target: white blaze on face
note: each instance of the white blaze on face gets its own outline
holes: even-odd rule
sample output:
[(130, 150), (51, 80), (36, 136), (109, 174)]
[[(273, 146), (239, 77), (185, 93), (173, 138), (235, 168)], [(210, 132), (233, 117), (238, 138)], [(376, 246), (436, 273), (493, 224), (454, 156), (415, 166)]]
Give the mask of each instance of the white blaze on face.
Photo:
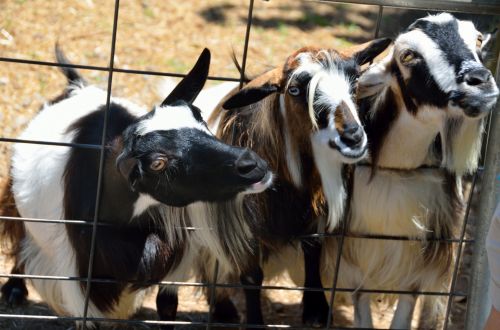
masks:
[[(352, 115), (360, 125), (360, 121), (352, 97), (350, 90), (351, 86), (351, 79), (345, 75), (343, 71), (339, 70), (331, 56), (327, 51), (322, 51), (317, 55), (323, 55), (326, 59), (326, 63), (321, 63), (314, 59), (310, 53), (302, 53), (297, 56), (297, 60), (300, 64), (293, 73), (290, 81), (302, 73), (306, 72), (312, 77), (307, 90), (307, 101), (309, 114), (313, 126), (317, 128), (315, 109), (322, 109), (325, 111), (335, 111), (343, 101), (347, 105)], [(329, 129), (334, 129), (334, 127), (329, 127)]]
[(481, 62), (477, 53), (477, 47), (476, 43), (477, 39), (480, 34), (476, 29), (473, 23), (469, 21), (462, 21), (458, 20), (458, 27), (459, 33), (461, 37), (473, 55), (477, 63), (480, 64)]
[[(300, 54), (298, 58), (300, 64), (294, 73), (292, 77), (304, 72), (312, 76), (307, 91), (308, 110), (314, 127), (318, 128), (316, 121), (316, 113), (319, 111), (326, 111), (328, 120), (327, 127), (312, 132), (311, 141), (316, 147), (315, 151), (320, 152), (318, 148), (323, 148), (325, 152), (331, 153), (333, 157), (337, 157), (336, 153), (332, 153), (332, 148), (329, 143), (333, 141), (342, 155), (342, 161), (350, 163), (358, 160), (364, 157), (367, 143), (367, 138), (364, 134), (361, 146), (355, 150), (351, 148), (341, 141), (341, 135), (335, 127), (335, 119), (336, 111), (350, 111), (349, 117), (354, 118), (356, 124), (362, 126), (357, 112), (357, 108), (352, 99), (351, 88), (351, 79), (336, 65), (328, 52), (324, 51), (319, 54), (326, 58), (326, 63), (319, 63), (312, 58), (311, 54), (307, 53)], [(342, 103), (345, 107), (340, 107)]]
[(210, 135), (213, 135), (208, 129), (203, 122), (199, 122), (193, 115), (191, 109), (187, 106), (168, 106), (164, 107), (156, 107), (153, 114), (149, 118), (145, 119), (138, 125), (137, 132), (138, 134), (143, 135), (155, 131), (177, 130), (185, 128), (192, 128), (200, 130)]
[[(447, 61), (446, 56), (439, 46), (430, 37), (420, 30), (416, 29), (401, 35), (396, 39), (394, 55), (398, 59), (404, 51), (409, 50), (415, 51), (422, 56), (434, 80), (443, 92), (449, 92), (457, 88), (456, 79), (456, 75), (454, 67)], [(404, 78), (409, 78), (410, 72), (402, 64), (400, 67), (403, 74)]]

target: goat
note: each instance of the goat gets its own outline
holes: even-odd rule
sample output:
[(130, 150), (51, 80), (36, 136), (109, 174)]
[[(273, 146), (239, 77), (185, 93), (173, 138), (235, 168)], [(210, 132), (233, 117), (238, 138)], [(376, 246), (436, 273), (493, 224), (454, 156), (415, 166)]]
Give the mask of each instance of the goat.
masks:
[[(277, 177), (272, 189), (256, 198), (250, 196), (236, 203), (235, 208), (246, 210), (242, 215), (251, 226), (253, 252), (227, 263), (218, 256), (201, 255), (199, 275), (204, 280), (215, 280), (211, 274), (216, 259), (220, 262), (218, 281), (231, 279), (238, 276), (243, 284), (261, 286), (263, 279), (262, 262), (264, 266), (273, 258), (278, 259), (282, 251), (300, 243), (305, 255), (306, 272), (305, 286), (321, 288), (320, 269), (321, 244), (315, 239), (299, 239), (300, 235), (316, 233), (320, 217), (326, 218), (325, 226), (328, 231), (332, 231), (342, 216), (346, 194), (343, 177), (344, 165), (354, 163), (366, 157), (367, 139), (357, 113), (354, 97), (354, 92), (361, 65), (371, 61), (389, 45), (390, 39), (381, 39), (354, 48), (344, 53), (333, 50), (309, 47), (300, 49), (291, 54), (283, 65), (261, 75), (249, 82), (244, 88), (229, 95), (223, 101), (223, 105), (215, 109), (207, 123), (219, 122), (217, 136), (227, 143), (249, 147), (266, 160)], [(304, 292), (303, 322), (312, 325), (326, 324), (329, 307), (323, 292)], [(238, 321), (237, 311), (227, 294), (218, 292), (214, 310), (214, 319), (226, 322)], [(263, 324), (260, 302), (260, 290), (245, 289), (247, 309), (247, 324)]]
[[(217, 240), (211, 231), (240, 230), (228, 222), (213, 221), (191, 210), (197, 204), (222, 203), (243, 194), (260, 193), (271, 184), (272, 176), (265, 161), (248, 149), (230, 146), (216, 139), (203, 121), (200, 110), (192, 104), (207, 79), (211, 53), (205, 48), (193, 68), (161, 104), (149, 112), (125, 99), (110, 98), (103, 165), (102, 186), (98, 219), (108, 225), (97, 228), (92, 274), (93, 278), (117, 280), (117, 283), (93, 282), (90, 288), (88, 317), (127, 318), (139, 307), (149, 283), (164, 280), (188, 280), (193, 259), (203, 244)], [(18, 210), (23, 217), (53, 219), (92, 220), (95, 212), (100, 156), (96, 150), (58, 146), (18, 143), (13, 146), (12, 169), (13, 192)], [(26, 140), (41, 140), (60, 143), (100, 144), (106, 112), (106, 92), (94, 86), (87, 85), (77, 71), (71, 68), (63, 68), (69, 84), (65, 93), (54, 102), (46, 105), (19, 137)], [(78, 224), (23, 222), (25, 233), (17, 259), (17, 266), (28, 274), (67, 276), (85, 278), (89, 270), (92, 227)], [(57, 314), (83, 316), (86, 282), (32, 279), (34, 287)], [(162, 287), (157, 298), (157, 308), (160, 320), (175, 320), (176, 310), (165, 308), (165, 304), (177, 303), (175, 289), (166, 290)], [(56, 49), (58, 63), (68, 63), (63, 54)], [(188, 232), (187, 225), (203, 229)], [(9, 285), (5, 295), (17, 287)]]
[[(365, 165), (356, 164), (348, 220), (350, 234), (355, 235), (383, 235), (407, 237), (411, 241), (367, 239), (346, 237), (343, 244), (340, 267), (339, 287), (385, 290), (412, 291), (446, 291), (453, 262), (452, 243), (438, 240), (453, 238), (462, 208), (461, 177), (477, 170), (484, 120), (487, 113), (491, 111), (498, 97), (498, 90), (490, 71), (483, 66), (481, 58), (482, 36), (470, 21), (461, 21), (446, 13), (417, 19), (409, 28), (398, 36), (388, 55), (361, 75), (358, 87), (360, 115), (369, 139), (369, 162)], [(417, 295), (400, 295), (391, 328), (404, 329), (410, 328)], [(353, 297), (355, 312), (355, 327), (373, 328), (370, 307), (370, 293), (355, 293)], [(322, 274), (331, 278), (339, 249), (339, 239), (329, 238), (325, 243), (323, 266), (328, 270)]]

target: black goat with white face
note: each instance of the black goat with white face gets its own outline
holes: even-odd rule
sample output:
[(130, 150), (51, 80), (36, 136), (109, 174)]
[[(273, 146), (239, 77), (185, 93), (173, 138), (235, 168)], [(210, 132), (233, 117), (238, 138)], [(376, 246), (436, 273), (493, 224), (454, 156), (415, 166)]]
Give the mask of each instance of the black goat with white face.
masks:
[[(117, 283), (93, 282), (90, 291), (89, 317), (128, 318), (140, 305), (147, 282), (164, 280), (188, 280), (193, 258), (202, 243), (214, 241), (210, 228), (221, 226), (233, 230), (230, 224), (213, 221), (204, 215), (190, 211), (191, 203), (219, 203), (243, 194), (260, 192), (268, 187), (272, 177), (265, 162), (250, 150), (227, 145), (215, 138), (201, 118), (200, 110), (192, 104), (207, 79), (211, 53), (205, 49), (194, 67), (165, 100), (149, 112), (125, 100), (111, 97), (106, 132), (99, 220), (113, 225), (97, 228), (93, 273), (94, 278), (115, 279)], [(100, 155), (97, 150), (19, 143), (14, 145), (12, 164), (12, 187), (17, 207), (22, 217), (51, 219), (92, 220), (95, 210)], [(44, 107), (21, 135), (21, 139), (46, 141), (62, 143), (100, 144), (106, 111), (106, 92), (93, 86), (88, 86), (74, 69), (62, 69), (71, 84), (64, 95)], [(25, 231), (17, 260), (17, 269), (33, 275), (87, 277), (92, 231), (91, 226), (32, 222), (20, 223)], [(33, 285), (47, 303), (60, 315), (82, 316), (84, 309), (85, 282), (33, 280)], [(175, 310), (165, 308), (165, 302), (172, 303), (171, 294), (162, 289), (158, 298), (158, 312), (161, 320), (175, 319)], [(2, 291), (4, 295), (16, 294), (16, 283), (6, 284)], [(185, 226), (195, 226), (204, 228), (189, 234)], [(68, 63), (61, 52), (57, 52), (59, 62)]]
[[(343, 246), (339, 277), (339, 287), (386, 290), (447, 292), (453, 261), (453, 245), (439, 240), (453, 239), (460, 218), (463, 200), (461, 181), (462, 175), (476, 170), (481, 146), (483, 119), (493, 109), (498, 97), (498, 89), (490, 72), (481, 62), (482, 36), (471, 22), (458, 20), (448, 13), (421, 18), (398, 36), (389, 54), (379, 63), (372, 65), (359, 79), (358, 93), (361, 117), (368, 135), (370, 159), (367, 165), (355, 167), (349, 218), (349, 229), (353, 234), (398, 236), (421, 240), (420, 242), (365, 239), (346, 237)], [(391, 328), (404, 329), (410, 328), (417, 295), (400, 295)], [(355, 327), (373, 328), (370, 309), (370, 294), (356, 292), (353, 296), (355, 308)], [(327, 239), (325, 265), (330, 271), (325, 273), (331, 278), (339, 248), (337, 239)], [(440, 307), (437, 300), (432, 307)]]

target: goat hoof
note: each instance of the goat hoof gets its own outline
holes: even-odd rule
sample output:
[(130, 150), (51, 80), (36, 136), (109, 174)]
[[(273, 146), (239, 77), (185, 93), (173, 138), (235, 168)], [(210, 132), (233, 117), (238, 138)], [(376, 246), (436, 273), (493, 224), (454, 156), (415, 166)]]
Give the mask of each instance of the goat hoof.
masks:
[(302, 320), (304, 325), (314, 328), (324, 328), (326, 325), (329, 311), (329, 307), (323, 295), (323, 299), (320, 299), (312, 301), (304, 301), (303, 308), (303, 315)]
[(11, 307), (19, 306), (27, 301), (28, 291), (23, 281), (19, 279), (10, 279), (1, 287), (2, 299)]
[(216, 303), (215, 306), (212, 317), (213, 322), (222, 323), (239, 323), (240, 321), (239, 315), (237, 310), (235, 306), (231, 300), (227, 299), (228, 300), (223, 300)]

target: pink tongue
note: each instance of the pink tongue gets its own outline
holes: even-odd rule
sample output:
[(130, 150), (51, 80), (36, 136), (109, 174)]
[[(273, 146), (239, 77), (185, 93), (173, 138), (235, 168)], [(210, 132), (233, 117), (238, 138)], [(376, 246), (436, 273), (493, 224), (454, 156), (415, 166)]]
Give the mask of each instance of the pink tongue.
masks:
[(252, 189), (256, 190), (260, 189), (264, 187), (264, 183), (263, 182), (260, 182), (252, 184)]

